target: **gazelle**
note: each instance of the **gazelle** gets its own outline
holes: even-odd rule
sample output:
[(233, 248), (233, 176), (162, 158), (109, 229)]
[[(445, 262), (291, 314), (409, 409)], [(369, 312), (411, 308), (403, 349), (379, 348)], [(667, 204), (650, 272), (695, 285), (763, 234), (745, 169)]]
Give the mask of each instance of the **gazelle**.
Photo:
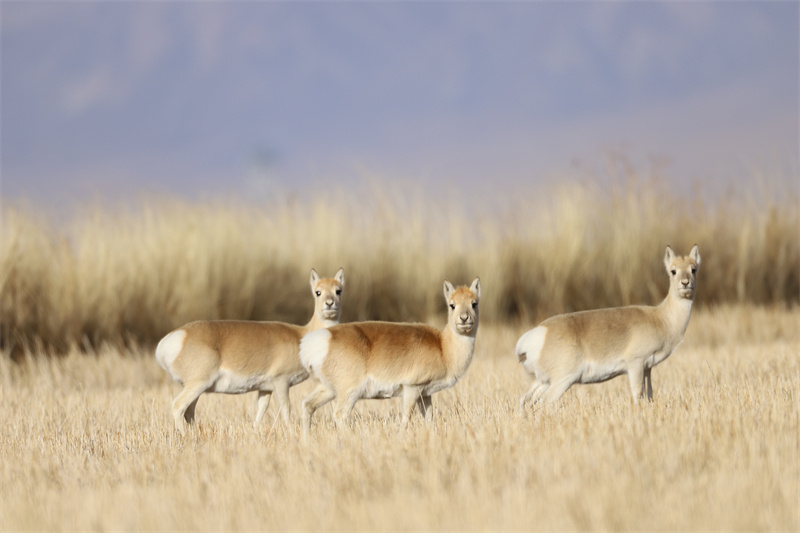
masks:
[(696, 275), (700, 262), (699, 248), (695, 245), (688, 256), (676, 256), (668, 245), (663, 261), (670, 278), (669, 293), (659, 306), (631, 306), (587, 311), (558, 315), (543, 321), (540, 325), (521, 336), (516, 345), (516, 353), (525, 370), (534, 379), (531, 388), (521, 397), (520, 408), (530, 401), (543, 400), (545, 404), (556, 402), (575, 382), (584, 384), (604, 382), (622, 374), (627, 374), (634, 403), (645, 395), (652, 400), (651, 372), (653, 367), (666, 359), (682, 340), (689, 321), (696, 288)]
[(340, 268), (334, 278), (322, 278), (312, 269), (309, 281), (315, 301), (314, 315), (306, 326), (275, 322), (243, 321), (195, 321), (171, 332), (159, 342), (155, 354), (157, 361), (172, 377), (185, 387), (172, 402), (172, 412), (177, 429), (184, 431), (187, 423), (193, 423), (196, 403), (203, 392), (234, 394), (258, 391), (257, 412), (253, 427), (259, 425), (269, 405), (271, 394), (276, 393), (279, 409), (286, 423), (290, 420), (289, 388), (307, 379), (309, 375), (300, 363), (299, 354), (300, 339), (308, 332), (338, 324), (341, 311), (341, 296), (344, 285), (344, 271)]
[(318, 408), (336, 398), (338, 402), (335, 414), (338, 422), (348, 418), (358, 399), (382, 399), (403, 395), (403, 424), (407, 425), (415, 405), (419, 406), (424, 417), (429, 420), (432, 414), (431, 394), (452, 387), (466, 372), (472, 360), (479, 318), (480, 283), (477, 277), (469, 287), (454, 288), (448, 280), (444, 281), (444, 296), (449, 307), (447, 324), (442, 332), (425, 324), (407, 324), (383, 322), (365, 322), (344, 324), (307, 334), (301, 342), (300, 356), (303, 366), (320, 382), (302, 403), (304, 431), (308, 432), (312, 415)]

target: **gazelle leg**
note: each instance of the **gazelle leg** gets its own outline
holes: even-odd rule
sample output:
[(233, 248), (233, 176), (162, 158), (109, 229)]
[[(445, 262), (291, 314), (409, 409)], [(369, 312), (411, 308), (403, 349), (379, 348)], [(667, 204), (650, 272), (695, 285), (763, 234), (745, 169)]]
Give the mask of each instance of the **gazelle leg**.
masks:
[(417, 400), (421, 398), (419, 387), (407, 386), (403, 386), (403, 420), (402, 422), (404, 427), (408, 426), (410, 418), (413, 413), (414, 408), (417, 402)]
[(323, 383), (319, 383), (315, 389), (302, 401), (303, 419), (303, 426), (304, 432), (307, 432), (310, 427), (310, 421), (312, 416), (317, 409), (334, 399), (336, 395), (334, 391)]
[(275, 383), (274, 393), (275, 393), (279, 409), (285, 424), (288, 425), (291, 419), (291, 406), (289, 398), (289, 385), (288, 380), (281, 380)]
[(198, 384), (187, 384), (181, 392), (174, 400), (172, 404), (172, 410), (176, 428), (182, 432), (186, 430), (186, 425), (194, 422), (195, 408), (200, 395), (207, 390), (207, 383), (200, 383)]
[(426, 423), (430, 423), (433, 417), (432, 400), (430, 395), (419, 395), (416, 401), (416, 404), (426, 421)]
[(634, 403), (637, 404), (645, 392), (645, 370), (643, 365), (633, 365), (628, 368), (628, 373), (630, 389)]
[(253, 426), (255, 428), (259, 426), (268, 408), (270, 402), (272, 391), (258, 390), (257, 411)]
[(644, 383), (646, 391), (646, 396), (649, 401), (653, 401), (653, 393), (651, 375), (652, 367), (647, 367), (644, 371)]
[(551, 405), (556, 403), (571, 386), (574, 382), (572, 378), (568, 379), (563, 379), (560, 381), (552, 383), (543, 391), (539, 392), (537, 390), (537, 395), (542, 398), (545, 405)]
[(356, 402), (360, 399), (360, 394), (358, 390), (355, 390), (350, 392), (345, 396), (337, 407), (335, 415), (337, 425), (342, 425), (349, 419)]
[(528, 402), (536, 403), (547, 390), (550, 386), (537, 380), (534, 380), (527, 392), (523, 395), (520, 401), (520, 410), (523, 410), (525, 406)]

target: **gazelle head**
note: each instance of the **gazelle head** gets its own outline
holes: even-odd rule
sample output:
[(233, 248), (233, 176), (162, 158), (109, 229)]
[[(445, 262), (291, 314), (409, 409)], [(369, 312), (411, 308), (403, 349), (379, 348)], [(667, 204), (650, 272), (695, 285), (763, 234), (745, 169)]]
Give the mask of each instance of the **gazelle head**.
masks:
[(444, 281), (444, 293), (445, 299), (448, 305), (448, 324), (450, 324), (455, 328), (457, 332), (463, 335), (470, 335), (475, 333), (477, 329), (479, 316), (478, 307), (480, 296), (480, 283), (479, 278), (476, 278), (469, 288), (461, 286), (457, 289), (447, 280)]
[(321, 279), (314, 269), (311, 270), (310, 281), (311, 289), (315, 299), (315, 315), (324, 320), (334, 320), (338, 321), (341, 310), (341, 296), (344, 285), (344, 276), (343, 269), (340, 268), (333, 279), (327, 278)]
[(698, 246), (695, 244), (688, 256), (676, 256), (671, 248), (667, 245), (664, 262), (667, 271), (670, 276), (670, 292), (674, 292), (681, 298), (691, 300), (694, 296), (696, 288), (696, 274), (701, 261)]

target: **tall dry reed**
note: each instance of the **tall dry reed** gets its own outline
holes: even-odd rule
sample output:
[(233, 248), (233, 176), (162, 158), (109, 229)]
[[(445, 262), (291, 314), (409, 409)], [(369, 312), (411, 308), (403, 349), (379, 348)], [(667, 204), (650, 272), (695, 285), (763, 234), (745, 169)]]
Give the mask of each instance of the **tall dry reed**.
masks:
[(439, 314), (441, 280), (466, 281), (479, 274), (484, 288), (483, 319), (490, 322), (522, 320), (529, 323), (558, 312), (635, 303), (654, 304), (663, 298), (668, 283), (660, 261), (667, 243), (682, 254), (697, 242), (703, 258), (699, 281), (698, 305), (738, 302), (794, 306), (800, 299), (800, 236), (797, 193), (792, 185), (766, 182), (765, 193), (754, 196), (754, 190), (733, 191), (704, 201), (674, 192), (666, 180), (630, 175), (610, 180), (571, 181), (544, 191), (534, 189), (494, 194), (490, 207), (477, 198), (450, 196), (446, 202), (400, 185), (372, 183), (357, 189), (326, 187), (324, 196), (291, 196), (258, 207), (242, 202), (188, 202), (180, 200), (144, 200), (125, 207), (87, 207), (61, 225), (33, 208), (4, 203), (0, 236), (0, 335), (8, 352), (23, 346), (63, 350), (69, 347), (153, 343), (171, 329), (193, 319), (261, 319), (305, 322), (313, 309), (306, 278), (311, 267), (326, 275), (344, 266), (347, 280), (342, 320), (373, 319), (423, 321)]

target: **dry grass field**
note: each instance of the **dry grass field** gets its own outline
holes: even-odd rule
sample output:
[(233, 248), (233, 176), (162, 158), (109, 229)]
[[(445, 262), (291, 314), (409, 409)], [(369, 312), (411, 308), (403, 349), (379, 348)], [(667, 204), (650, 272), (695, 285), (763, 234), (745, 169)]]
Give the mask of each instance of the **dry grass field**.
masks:
[[(0, 203), (0, 530), (800, 530), (800, 305), (800, 204), (795, 177), (755, 180), (748, 189), (686, 199), (657, 176), (634, 176), (624, 164), (608, 178), (566, 183), (545, 191), (506, 191), (482, 202), (449, 190), (445, 199), (396, 186), (373, 184), (359, 190), (326, 189), (324, 195), (282, 196), (265, 205), (144, 199), (122, 206), (78, 206), (71, 217), (52, 219), (32, 205)], [(481, 321), (473, 364), (455, 388), (434, 395), (434, 421), (428, 426), (418, 416), (407, 430), (400, 429), (399, 400), (359, 402), (351, 426), (336, 430), (328, 405), (315, 416), (308, 440), (302, 440), (300, 425), (277, 422), (274, 401), (263, 428), (252, 430), (257, 395), (205, 395), (199, 400), (196, 426), (185, 436), (174, 432), (169, 405), (180, 389), (155, 362), (152, 349), (163, 334), (193, 319), (308, 320), (313, 306), (307, 282), (311, 267), (326, 276), (345, 268), (342, 322), (370, 319), (443, 323), (442, 279), (460, 283), (481, 276)], [(696, 242), (702, 255), (695, 309), (684, 344), (652, 373), (656, 401), (634, 407), (625, 378), (569, 390), (557, 407), (520, 412), (517, 403), (529, 384), (513, 352), (517, 337), (543, 318), (560, 312), (630, 304), (657, 304), (669, 286), (661, 259), (667, 243), (682, 255)], [(290, 391), (295, 416), (310, 381)]]
[(443, 278), (462, 283), (480, 275), (483, 289), (482, 319), (497, 323), (520, 320), (534, 322), (560, 312), (630, 304), (657, 304), (665, 296), (667, 280), (661, 259), (668, 244), (681, 255), (697, 243), (703, 259), (699, 282), (698, 305), (749, 303), (764, 305), (797, 305), (800, 301), (800, 200), (795, 179), (777, 177), (761, 183), (756, 175), (748, 188), (689, 200), (675, 192), (666, 179), (623, 175), (614, 179), (564, 183), (552, 188), (509, 191), (481, 200), (457, 189), (447, 190), (446, 199), (401, 184), (370, 183), (355, 189), (330, 187), (298, 197), (287, 194), (262, 205), (217, 201), (193, 203), (171, 199), (142, 198), (126, 206), (100, 205), (76, 207), (74, 216), (55, 221), (35, 207), (4, 203), (0, 224), (0, 346), (15, 354), (22, 348), (65, 351), (73, 347), (153, 345), (169, 331), (195, 319), (281, 320), (305, 324), (313, 308), (306, 281), (312, 266), (325, 276), (344, 266), (347, 280), (342, 321), (365, 320), (423, 321), (441, 313), (441, 286)]
[[(527, 383), (513, 353), (514, 342), (529, 324), (480, 326), (475, 359), (465, 378), (452, 389), (434, 395), (435, 421), (427, 426), (418, 415), (407, 432), (400, 429), (399, 400), (359, 402), (351, 426), (337, 431), (328, 405), (318, 413), (307, 443), (302, 440), (299, 422), (285, 428), (271, 405), (265, 425), (257, 432), (250, 426), (255, 410), (255, 393), (243, 396), (203, 395), (198, 406), (198, 426), (183, 437), (173, 431), (168, 405), (179, 389), (156, 364), (151, 350), (124, 352), (108, 347), (89, 354), (71, 352), (62, 357), (29, 357), (19, 364), (0, 356), (0, 530), (767, 530), (799, 530), (800, 473), (798, 407), (800, 376), (800, 311), (750, 306), (720, 306), (695, 312), (683, 345), (653, 372), (655, 402), (633, 406), (624, 376), (602, 385), (572, 387), (557, 408), (519, 413), (517, 403)], [(296, 410), (310, 382), (292, 388), (292, 403)]]

